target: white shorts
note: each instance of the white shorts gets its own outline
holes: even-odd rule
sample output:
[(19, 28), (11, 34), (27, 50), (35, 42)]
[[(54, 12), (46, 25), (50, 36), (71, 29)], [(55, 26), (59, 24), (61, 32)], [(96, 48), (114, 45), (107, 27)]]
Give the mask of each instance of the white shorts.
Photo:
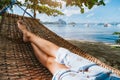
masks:
[(57, 54), (56, 57), (56, 61), (59, 63), (63, 64), (68, 67), (74, 69), (75, 67), (75, 70), (83, 70), (87, 67), (86, 66), (94, 65), (95, 63), (88, 60), (82, 57), (77, 55), (78, 54), (75, 54), (64, 48), (59, 48), (56, 54)]
[[(59, 50), (55, 53), (57, 54), (56, 59), (57, 62), (61, 64), (63, 64), (68, 67), (69, 67), (69, 70), (61, 70), (56, 72), (52, 79), (53, 80), (111, 80), (108, 78), (110, 78), (108, 74), (109, 74), (112, 72), (108, 70), (95, 64), (95, 63), (88, 60), (82, 57), (77, 55), (78, 54), (75, 54), (64, 48), (59, 48)], [(87, 72), (83, 72), (87, 69), (89, 70)], [(120, 80), (120, 78), (118, 79), (112, 79), (115, 80)]]

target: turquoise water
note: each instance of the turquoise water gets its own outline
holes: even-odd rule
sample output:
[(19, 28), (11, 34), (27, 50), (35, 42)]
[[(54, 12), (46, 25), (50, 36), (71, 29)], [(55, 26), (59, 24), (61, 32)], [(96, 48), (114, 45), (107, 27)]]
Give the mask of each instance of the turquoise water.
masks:
[(114, 35), (112, 35), (113, 33), (117, 31), (120, 32), (120, 26), (112, 25), (108, 27), (104, 27), (104, 25), (90, 24), (92, 25), (87, 26), (83, 24), (70, 25), (66, 25), (52, 24), (43, 24), (48, 28), (60, 36), (64, 38), (78, 40), (92, 41), (95, 42), (93, 41), (97, 42), (110, 43), (115, 43), (115, 40), (119, 39), (118, 38), (118, 36)]

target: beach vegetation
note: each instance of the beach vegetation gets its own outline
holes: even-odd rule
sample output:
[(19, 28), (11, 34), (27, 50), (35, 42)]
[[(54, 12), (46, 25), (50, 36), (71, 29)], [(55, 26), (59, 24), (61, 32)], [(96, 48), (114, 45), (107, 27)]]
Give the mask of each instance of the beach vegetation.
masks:
[(105, 5), (104, 0), (63, 0), (66, 1), (66, 6), (75, 6), (80, 8), (80, 12), (83, 13), (84, 13), (84, 9), (86, 8), (90, 9), (93, 8), (94, 5), (100, 6), (101, 5)]
[(10, 4), (10, 0), (0, 0), (0, 10), (7, 5)]
[(71, 6), (75, 6), (80, 8), (80, 12), (83, 13), (84, 13), (84, 7), (85, 9), (84, 5), (85, 6), (89, 9), (90, 9), (95, 5), (99, 5), (97, 6), (101, 5), (105, 5), (104, 1), (102, 0), (60, 0), (62, 1), (53, 0), (55, 1), (51, 0), (25, 0), (25, 3), (24, 3), (26, 7), (27, 7), (32, 10), (32, 11), (34, 14), (34, 19), (36, 16), (36, 12), (48, 14), (46, 15), (50, 16), (48, 15), (52, 16), (51, 15), (53, 16), (62, 15), (65, 14), (59, 10), (58, 9), (58, 8), (62, 8), (62, 2), (61, 1), (67, 2), (66, 3), (66, 7)]
[(0, 18), (0, 22), (1, 24), (2, 17), (1, 15)]
[(113, 35), (118, 35), (118, 39), (116, 41), (117, 44), (120, 44), (120, 32), (114, 32)]
[[(17, 5), (21, 4), (21, 6), (25, 6), (27, 8), (24, 10), (30, 9), (33, 13), (34, 19), (36, 16), (37, 11), (39, 13), (44, 13), (48, 15), (49, 16), (53, 16), (64, 15), (64, 13), (59, 10), (62, 8), (62, 2), (65, 2), (66, 3), (66, 7), (71, 6), (79, 7), (80, 8), (80, 12), (83, 13), (84, 13), (84, 9), (86, 8), (90, 9), (95, 5), (99, 6), (101, 5), (105, 5), (104, 0), (58, 0), (60, 1), (54, 0), (25, 0), (23, 4), (21, 1), (19, 1), (15, 0), (17, 1), (16, 3)], [(0, 0), (0, 10), (7, 5), (11, 3), (12, 0)], [(11, 8), (12, 10), (12, 5)]]
[[(5, 7), (12, 3), (12, 0), (0, 0), (0, 10), (1, 10)], [(9, 8), (12, 12), (13, 10), (13, 8), (12, 10), (13, 6), (12, 4)]]

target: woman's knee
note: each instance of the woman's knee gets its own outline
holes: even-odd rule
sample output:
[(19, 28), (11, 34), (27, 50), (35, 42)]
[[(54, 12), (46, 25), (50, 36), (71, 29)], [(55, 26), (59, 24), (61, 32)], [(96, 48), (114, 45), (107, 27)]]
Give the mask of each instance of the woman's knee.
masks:
[(55, 64), (55, 58), (51, 57), (48, 57), (47, 62), (46, 60), (46, 65), (47, 67), (51, 66)]
[(54, 75), (58, 70), (67, 69), (69, 69), (64, 65), (56, 62), (54, 57), (49, 57), (47, 61), (47, 65), (46, 63), (48, 69), (49, 69), (50, 72)]

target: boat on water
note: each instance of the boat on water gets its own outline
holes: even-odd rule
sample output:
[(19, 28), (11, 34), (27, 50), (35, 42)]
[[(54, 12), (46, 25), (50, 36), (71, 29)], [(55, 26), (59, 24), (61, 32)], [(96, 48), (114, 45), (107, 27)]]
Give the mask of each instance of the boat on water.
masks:
[(68, 24), (72, 25), (73, 27), (77, 24), (75, 22), (72, 22)]
[(118, 27), (120, 27), (120, 24), (117, 24)]
[(89, 27), (90, 26), (87, 22), (84, 26)]
[(111, 24), (107, 23), (106, 24), (105, 22), (104, 27), (108, 27), (113, 26)]

